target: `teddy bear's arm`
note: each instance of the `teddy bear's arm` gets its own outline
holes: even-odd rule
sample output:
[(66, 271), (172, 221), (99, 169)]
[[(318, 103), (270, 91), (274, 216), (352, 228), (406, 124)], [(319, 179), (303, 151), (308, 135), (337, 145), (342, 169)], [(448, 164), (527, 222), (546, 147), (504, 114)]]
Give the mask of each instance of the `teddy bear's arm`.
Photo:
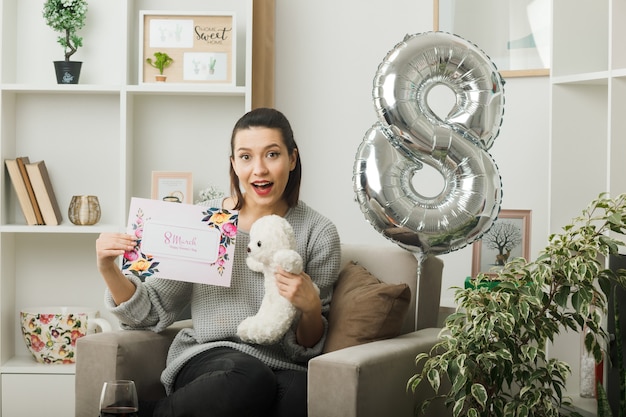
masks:
[(281, 250), (277, 250), (273, 257), (273, 264), (280, 267), (284, 270), (291, 273), (298, 274), (302, 273), (303, 267), (303, 262), (301, 256), (294, 250), (283, 249)]

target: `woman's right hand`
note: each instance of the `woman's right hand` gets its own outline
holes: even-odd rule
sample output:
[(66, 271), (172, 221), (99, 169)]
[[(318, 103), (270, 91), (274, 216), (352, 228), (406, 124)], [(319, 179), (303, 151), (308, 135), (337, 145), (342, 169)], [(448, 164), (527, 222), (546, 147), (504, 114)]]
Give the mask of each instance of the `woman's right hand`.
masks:
[(136, 245), (136, 238), (131, 235), (123, 233), (101, 233), (96, 242), (97, 266), (100, 271), (106, 270), (113, 266), (118, 256), (122, 256), (127, 251), (133, 250)]
[(129, 300), (135, 292), (135, 285), (122, 274), (115, 262), (118, 256), (122, 256), (125, 252), (134, 249), (136, 245), (136, 239), (134, 236), (122, 233), (101, 233), (96, 242), (97, 266), (107, 285), (116, 304), (118, 305), (123, 302)]

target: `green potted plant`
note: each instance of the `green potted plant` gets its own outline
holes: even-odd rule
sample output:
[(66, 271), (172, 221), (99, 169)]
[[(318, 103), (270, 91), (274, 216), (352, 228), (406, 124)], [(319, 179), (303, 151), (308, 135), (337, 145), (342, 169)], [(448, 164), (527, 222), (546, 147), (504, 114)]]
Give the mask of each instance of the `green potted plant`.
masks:
[[(441, 340), (430, 353), (417, 355), (416, 362), (422, 368), (408, 382), (408, 387), (415, 390), (420, 383), (429, 383), (452, 410), (453, 416), (486, 417), (501, 416), (538, 417), (559, 416), (571, 401), (563, 392), (571, 369), (567, 363), (547, 356), (547, 344), (564, 330), (582, 331), (583, 327), (589, 328), (584, 344), (598, 363), (603, 357), (602, 345), (608, 334), (602, 327), (603, 314), (606, 310), (606, 301), (612, 285), (626, 286), (626, 270), (615, 272), (605, 268), (602, 258), (618, 252), (618, 246), (625, 244), (614, 236), (626, 234), (626, 194), (613, 199), (602, 193), (560, 234), (551, 235), (547, 246), (533, 262), (520, 258), (512, 259), (497, 275), (498, 284), (490, 289), (479, 283), (488, 278), (480, 273), (475, 286), (456, 290), (457, 311), (446, 318)], [(420, 409), (425, 410), (432, 399), (426, 399)], [(573, 410), (570, 415), (579, 415)]]
[(77, 35), (78, 30), (84, 27), (88, 6), (87, 1), (83, 0), (45, 0), (43, 11), (43, 16), (46, 22), (53, 30), (62, 33), (56, 40), (64, 49), (65, 60), (54, 62), (58, 84), (74, 84), (78, 83), (82, 62), (78, 61), (70, 61), (70, 57), (76, 52), (78, 48), (83, 46), (83, 38)]
[(167, 53), (163, 52), (155, 52), (154, 55), (155, 59), (153, 60), (150, 58), (146, 58), (146, 62), (151, 66), (157, 69), (159, 73), (156, 77), (157, 82), (166, 82), (166, 77), (163, 73), (165, 68), (169, 67), (173, 62), (173, 60)]

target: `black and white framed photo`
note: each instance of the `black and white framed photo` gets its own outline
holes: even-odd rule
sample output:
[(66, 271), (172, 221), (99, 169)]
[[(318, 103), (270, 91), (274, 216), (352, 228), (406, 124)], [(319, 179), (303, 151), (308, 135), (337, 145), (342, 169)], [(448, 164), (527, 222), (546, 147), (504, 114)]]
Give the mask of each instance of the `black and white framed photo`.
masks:
[(520, 257), (528, 260), (530, 255), (530, 242), (531, 210), (501, 210), (495, 222), (488, 232), (483, 235), (480, 240), (473, 243), (472, 277), (476, 277), (479, 273), (483, 273), (487, 275), (493, 275), (506, 264), (509, 259)]

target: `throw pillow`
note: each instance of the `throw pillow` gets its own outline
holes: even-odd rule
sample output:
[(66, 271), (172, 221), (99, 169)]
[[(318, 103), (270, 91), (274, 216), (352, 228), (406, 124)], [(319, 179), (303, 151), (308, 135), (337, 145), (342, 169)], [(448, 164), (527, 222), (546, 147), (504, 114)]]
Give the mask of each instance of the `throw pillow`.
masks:
[(340, 273), (330, 305), (329, 316), (329, 329), (323, 353), (329, 352), (347, 347), (395, 337), (399, 335), (406, 316), (411, 297), (410, 290), (407, 284), (389, 284), (381, 282), (362, 266), (350, 261)]

